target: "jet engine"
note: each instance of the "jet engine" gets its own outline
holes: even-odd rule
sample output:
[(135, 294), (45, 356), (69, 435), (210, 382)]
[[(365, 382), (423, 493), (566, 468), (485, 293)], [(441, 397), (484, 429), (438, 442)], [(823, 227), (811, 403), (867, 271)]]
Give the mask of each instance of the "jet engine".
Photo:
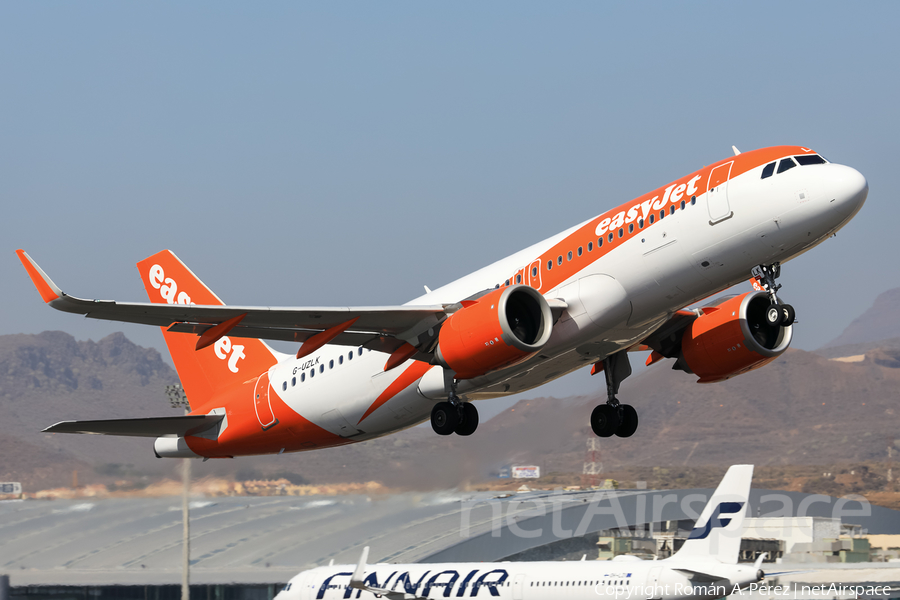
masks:
[(718, 306), (704, 308), (704, 314), (693, 321), (683, 334), (681, 346), (681, 356), (676, 366), (699, 376), (698, 383), (711, 383), (721, 381), (763, 366), (781, 355), (788, 347), (792, 339), (792, 325), (768, 324), (765, 315), (770, 305), (769, 295), (756, 290), (730, 299)]
[(552, 316), (548, 303), (539, 292), (526, 285), (513, 285), (494, 290), (472, 302), (463, 302), (464, 307), (451, 315), (444, 323), (439, 333), (435, 356), (440, 364), (454, 371), (457, 379), (470, 379), (522, 361), (537, 353), (549, 340), (552, 329)]

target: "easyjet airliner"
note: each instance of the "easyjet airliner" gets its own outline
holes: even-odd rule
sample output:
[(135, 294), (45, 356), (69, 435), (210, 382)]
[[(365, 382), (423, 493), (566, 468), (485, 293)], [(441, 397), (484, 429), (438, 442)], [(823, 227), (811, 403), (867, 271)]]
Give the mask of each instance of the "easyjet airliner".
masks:
[(599, 598), (657, 600), (712, 599), (735, 595), (763, 579), (765, 575), (760, 568), (766, 555), (762, 554), (754, 564), (737, 564), (753, 469), (753, 465), (735, 465), (730, 468), (704, 509), (687, 539), (674, 555), (664, 560), (645, 561), (633, 555), (620, 555), (609, 561), (556, 561), (477, 563), (385, 564), (367, 565), (368, 547), (364, 547), (358, 565), (329, 565), (305, 571), (292, 578), (275, 600), (348, 600), (353, 599), (424, 600), (446, 598), (480, 598), (488, 600), (590, 600)]
[[(639, 425), (636, 409), (616, 399), (621, 381), (631, 373), (628, 351), (652, 349), (648, 364), (674, 358), (673, 368), (695, 375), (701, 384), (721, 381), (767, 364), (784, 352), (791, 342), (795, 310), (778, 296), (780, 265), (829, 238), (859, 211), (869, 193), (866, 179), (856, 169), (830, 162), (807, 147), (781, 146), (734, 154), (398, 307), (259, 307), (226, 305), (171, 252), (163, 251), (137, 264), (151, 303), (129, 303), (80, 299), (63, 293), (22, 249), (17, 253), (45, 302), (53, 308), (94, 318), (160, 326), (192, 410), (189, 415), (158, 418), (60, 422), (45, 431), (154, 436), (157, 456), (203, 458), (300, 451), (362, 441), (415, 425), (428, 418), (437, 434), (472, 435), (479, 422), (473, 402), (526, 391), (590, 364), (593, 373), (604, 372), (608, 399), (588, 416), (597, 436), (632, 436)], [(750, 278), (756, 289), (699, 309), (684, 308)], [(283, 340), (301, 344), (295, 357), (274, 351), (262, 340)]]

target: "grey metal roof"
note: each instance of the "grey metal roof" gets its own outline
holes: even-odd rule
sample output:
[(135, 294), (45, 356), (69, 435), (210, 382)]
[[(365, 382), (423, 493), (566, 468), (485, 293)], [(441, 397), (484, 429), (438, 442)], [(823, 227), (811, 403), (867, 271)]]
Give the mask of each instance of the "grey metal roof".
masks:
[[(686, 508), (700, 511), (711, 490), (529, 493), (496, 500), (491, 493), (428, 493), (379, 496), (293, 497), (227, 497), (193, 500), (191, 514), (192, 583), (282, 583), (303, 569), (329, 562), (355, 563), (363, 546), (371, 546), (370, 562), (493, 561), (573, 535), (650, 521), (694, 518)], [(49, 585), (179, 584), (180, 580), (181, 542), (180, 497), (167, 498), (0, 502), (0, 573), (9, 574), (12, 586)], [(807, 499), (806, 515), (831, 516), (836, 499), (778, 492), (780, 501), (760, 502), (768, 492), (753, 490), (750, 512), (779, 510), (787, 497), (795, 510)], [(870, 516), (855, 514), (847, 520), (877, 533), (900, 533), (900, 512), (871, 506)], [(653, 508), (667, 501), (656, 514)]]

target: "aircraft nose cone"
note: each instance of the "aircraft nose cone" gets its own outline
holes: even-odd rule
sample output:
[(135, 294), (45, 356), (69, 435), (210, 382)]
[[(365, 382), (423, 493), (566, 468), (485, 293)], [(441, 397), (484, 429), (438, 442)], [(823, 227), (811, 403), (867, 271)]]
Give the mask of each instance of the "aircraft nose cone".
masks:
[(853, 215), (861, 209), (868, 195), (868, 184), (866, 178), (854, 168), (842, 165), (831, 165), (834, 169), (831, 190), (836, 210), (848, 215)]

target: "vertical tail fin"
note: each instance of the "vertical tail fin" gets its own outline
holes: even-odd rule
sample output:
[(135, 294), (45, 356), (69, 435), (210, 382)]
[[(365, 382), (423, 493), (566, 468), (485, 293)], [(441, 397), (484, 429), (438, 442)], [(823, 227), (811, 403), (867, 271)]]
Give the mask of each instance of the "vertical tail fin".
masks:
[(697, 557), (716, 560), (728, 564), (736, 564), (738, 559), (745, 515), (747, 506), (754, 465), (733, 465), (728, 470), (698, 519), (688, 538), (673, 558)]
[[(212, 400), (218, 390), (238, 384), (260, 375), (277, 362), (276, 355), (268, 345), (257, 339), (223, 337), (213, 345), (196, 351), (197, 335), (170, 332), (163, 326), (162, 332), (192, 410), (204, 407)], [(136, 264), (151, 303), (214, 305), (224, 304), (192, 271), (169, 250), (164, 250)]]

